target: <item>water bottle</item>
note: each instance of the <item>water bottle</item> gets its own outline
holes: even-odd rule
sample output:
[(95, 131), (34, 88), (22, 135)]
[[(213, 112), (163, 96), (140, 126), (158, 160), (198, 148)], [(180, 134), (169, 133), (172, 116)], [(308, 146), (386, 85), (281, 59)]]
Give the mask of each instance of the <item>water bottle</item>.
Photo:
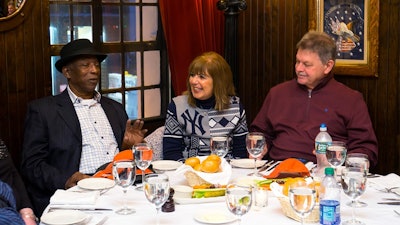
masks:
[(326, 152), (328, 145), (332, 142), (332, 138), (331, 137), (327, 131), (327, 127), (323, 122), (320, 126), (320, 131), (316, 137), (315, 140), (315, 147), (317, 162), (317, 175), (322, 176), (324, 172), (324, 168), (328, 166), (329, 166), (329, 164), (326, 157)]
[(334, 169), (330, 167), (325, 167), (325, 176), (321, 183), (319, 196), (320, 210), (319, 217), (320, 215), (320, 225), (339, 225), (341, 221), (340, 214), (340, 192), (341, 190), (334, 176)]

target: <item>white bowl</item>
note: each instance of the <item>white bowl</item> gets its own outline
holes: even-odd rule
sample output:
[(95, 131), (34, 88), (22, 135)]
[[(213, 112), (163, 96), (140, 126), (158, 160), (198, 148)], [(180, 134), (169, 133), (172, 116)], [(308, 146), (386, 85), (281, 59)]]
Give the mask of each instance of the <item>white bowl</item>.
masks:
[(175, 185), (171, 187), (174, 189), (174, 197), (179, 198), (190, 198), (192, 197), (193, 189), (192, 187), (185, 185)]

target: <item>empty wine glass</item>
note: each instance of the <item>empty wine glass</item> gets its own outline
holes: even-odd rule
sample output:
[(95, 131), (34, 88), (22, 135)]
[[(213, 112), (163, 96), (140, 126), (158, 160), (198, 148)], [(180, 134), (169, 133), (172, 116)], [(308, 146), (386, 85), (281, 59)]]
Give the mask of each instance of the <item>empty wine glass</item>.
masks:
[(149, 174), (144, 177), (143, 183), (144, 185), (144, 190), (146, 198), (153, 204), (155, 205), (157, 212), (157, 224), (159, 224), (159, 213), (163, 204), (168, 200), (170, 190), (170, 186), (168, 176), (164, 174)]
[(116, 210), (116, 214), (126, 215), (130, 214), (135, 213), (135, 209), (127, 207), (127, 188), (133, 184), (135, 180), (136, 176), (136, 169), (135, 164), (136, 163), (131, 160), (123, 160), (119, 161), (115, 161), (113, 164), (113, 176), (115, 181), (117, 185), (121, 186), (123, 189), (123, 207), (120, 209)]
[[(369, 164), (368, 155), (363, 153), (349, 153), (346, 158), (345, 165), (347, 167), (353, 167), (362, 168), (360, 169), (364, 171), (364, 173), (368, 175), (369, 171)], [(346, 203), (346, 205), (353, 207), (359, 208), (362, 207), (366, 207), (368, 204), (357, 199), (357, 200)]]
[(312, 211), (315, 205), (316, 199), (316, 191), (314, 186), (310, 184), (308, 184), (304, 181), (299, 181), (290, 185), (288, 195), (290, 204), (293, 209), (300, 218), (300, 221), (302, 225), (303, 225), (304, 221), (304, 218), (309, 215)]
[(252, 203), (252, 190), (251, 186), (242, 186), (235, 184), (228, 184), (226, 188), (226, 203), (228, 208), (230, 212), (237, 216), (238, 220), (238, 225), (242, 224), (241, 223), (241, 216), (245, 214), (250, 210)]
[[(135, 144), (133, 148), (134, 154), (134, 159), (137, 167), (141, 170), (142, 174), (142, 182), (145, 172), (145, 171), (150, 165), (152, 161), (153, 153), (152, 147), (151, 144), (147, 143), (137, 143), (139, 144)], [(140, 186), (139, 186), (135, 189), (139, 190), (140, 189), (141, 191), (142, 187)]]
[(229, 150), (228, 137), (226, 136), (214, 136), (210, 138), (210, 148), (212, 153), (222, 158), (224, 158), (227, 154)]
[[(359, 167), (347, 167), (342, 170), (342, 177), (341, 181), (343, 190), (346, 195), (350, 198), (352, 202), (355, 202), (365, 191), (367, 179), (367, 174)], [(345, 221), (341, 224), (346, 225), (360, 225), (364, 224), (364, 223), (356, 219), (355, 214), (355, 208), (352, 203), (352, 219), (347, 221)]]
[(337, 174), (337, 168), (343, 164), (345, 162), (347, 150), (346, 145), (344, 142), (340, 141), (332, 141), (328, 146), (326, 152), (326, 156), (329, 163), (334, 169), (335, 171), (335, 177)]
[(253, 176), (263, 176), (257, 170), (257, 158), (260, 157), (263, 151), (265, 144), (265, 138), (263, 134), (258, 132), (250, 132), (246, 137), (246, 147), (248, 152), (254, 159), (254, 171)]

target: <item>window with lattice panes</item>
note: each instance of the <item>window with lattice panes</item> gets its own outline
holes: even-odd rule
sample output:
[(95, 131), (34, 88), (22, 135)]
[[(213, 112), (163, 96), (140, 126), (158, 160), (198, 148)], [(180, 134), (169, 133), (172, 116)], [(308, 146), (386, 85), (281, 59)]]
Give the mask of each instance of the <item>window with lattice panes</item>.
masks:
[(86, 38), (92, 41), (97, 48), (109, 56), (101, 63), (101, 80), (97, 88), (100, 93), (123, 104), (130, 119), (143, 118), (156, 118), (163, 115), (165, 106), (168, 102), (168, 74), (165, 47), (163, 43), (162, 27), (160, 23), (158, 4), (158, 0), (49, 0), (50, 22), (49, 29), (50, 35), (51, 57), (52, 91), (54, 95), (62, 92), (67, 86), (67, 81), (63, 75), (57, 71), (54, 65), (59, 58), (59, 52), (63, 45), (75, 39)]

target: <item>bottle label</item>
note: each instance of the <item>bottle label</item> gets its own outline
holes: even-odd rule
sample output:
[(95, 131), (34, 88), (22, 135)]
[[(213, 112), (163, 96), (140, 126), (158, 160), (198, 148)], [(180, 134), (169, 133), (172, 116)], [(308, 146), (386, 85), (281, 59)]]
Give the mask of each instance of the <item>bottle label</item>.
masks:
[(319, 212), (320, 218), (320, 224), (323, 225), (339, 225), (341, 221), (340, 214), (340, 202), (336, 200), (324, 200), (320, 201), (320, 214)]
[(326, 154), (326, 151), (329, 144), (329, 142), (316, 142), (315, 145), (315, 149), (317, 154)]

